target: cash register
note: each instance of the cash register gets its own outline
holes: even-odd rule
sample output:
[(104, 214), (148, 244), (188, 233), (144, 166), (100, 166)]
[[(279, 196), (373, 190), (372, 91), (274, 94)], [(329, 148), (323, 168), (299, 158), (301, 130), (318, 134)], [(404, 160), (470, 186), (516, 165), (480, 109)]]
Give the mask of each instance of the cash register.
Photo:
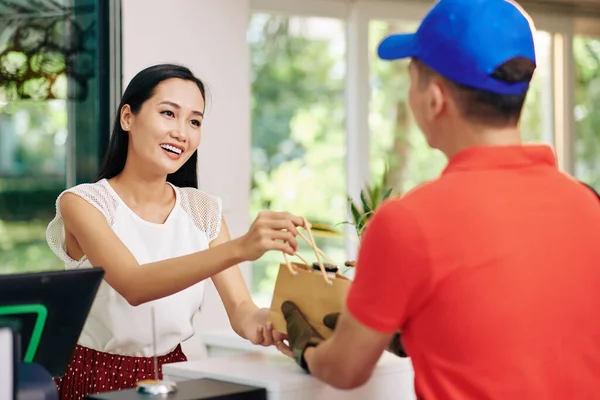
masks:
[(2, 353), (6, 352), (13, 357), (4, 359), (6, 366), (0, 370), (0, 381), (12, 390), (7, 389), (7, 398), (17, 400), (54, 400), (58, 398), (57, 389), (52, 377), (64, 374), (104, 274), (101, 268), (79, 270), (0, 275), (0, 328), (2, 328), (3, 346)]

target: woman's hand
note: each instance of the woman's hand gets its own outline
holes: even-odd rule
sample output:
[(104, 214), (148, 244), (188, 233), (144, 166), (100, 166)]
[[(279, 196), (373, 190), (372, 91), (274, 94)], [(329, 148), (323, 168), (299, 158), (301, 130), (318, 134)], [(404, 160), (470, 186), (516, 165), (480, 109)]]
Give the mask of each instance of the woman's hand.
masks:
[[(282, 353), (291, 356), (291, 351), (284, 343), (286, 336), (279, 332), (273, 330), (272, 325), (269, 321), (269, 309), (259, 309), (254, 303), (238, 267), (236, 266), (223, 271), (211, 278), (223, 302), (232, 328), (241, 337), (250, 341), (255, 344), (266, 346), (275, 345)], [(237, 239), (233, 249), (235, 256), (247, 260), (254, 260), (258, 258), (268, 250), (275, 250), (286, 251), (289, 255), (297, 249), (297, 243), (295, 237), (298, 233), (295, 227), (303, 225), (304, 219), (285, 212), (262, 212), (254, 222), (247, 234)], [(226, 222), (223, 218), (221, 231), (218, 238), (211, 242), (211, 247), (216, 247), (230, 241), (230, 237)]]
[(275, 331), (269, 319), (269, 309), (267, 308), (257, 309), (247, 317), (242, 328), (243, 336), (254, 344), (265, 346), (269, 346), (273, 345), (281, 352), (289, 357), (293, 358), (293, 354), (290, 348), (284, 342), (287, 338), (285, 334)]
[(239, 247), (243, 259), (249, 261), (253, 261), (259, 258), (266, 252), (272, 250), (281, 251), (290, 255), (294, 255), (297, 250), (298, 246), (296, 238), (298, 234), (296, 227), (303, 226), (304, 221), (301, 217), (285, 212), (262, 211), (257, 217), (246, 234), (238, 239)]

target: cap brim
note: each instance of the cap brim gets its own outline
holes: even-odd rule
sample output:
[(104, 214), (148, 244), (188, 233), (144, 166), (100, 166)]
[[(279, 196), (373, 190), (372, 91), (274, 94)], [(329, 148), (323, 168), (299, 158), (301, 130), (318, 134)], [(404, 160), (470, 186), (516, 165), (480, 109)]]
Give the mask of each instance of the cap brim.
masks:
[(393, 34), (383, 39), (378, 46), (378, 57), (385, 60), (395, 60), (412, 57), (416, 56), (415, 34)]

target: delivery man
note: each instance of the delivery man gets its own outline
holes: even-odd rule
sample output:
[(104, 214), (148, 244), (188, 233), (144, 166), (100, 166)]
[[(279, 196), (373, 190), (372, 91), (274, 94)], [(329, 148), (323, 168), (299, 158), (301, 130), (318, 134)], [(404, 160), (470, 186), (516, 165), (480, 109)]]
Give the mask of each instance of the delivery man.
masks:
[(378, 54), (383, 60), (410, 59), (409, 103), (415, 118), (429, 145), (444, 152), (449, 161), (441, 176), (398, 199), (389, 200), (380, 207), (368, 225), (360, 248), (354, 282), (332, 337), (325, 341), (313, 330), (294, 303), (284, 302), (282, 309), (288, 324), (288, 338), (298, 363), (317, 378), (337, 388), (353, 388), (366, 383), (383, 351), (401, 329), (402, 341), (414, 367), (417, 398), (429, 400), (508, 399), (600, 399), (600, 317), (596, 308), (600, 305), (600, 208), (595, 193), (558, 170), (554, 152), (546, 145), (523, 145), (518, 123), (536, 63), (532, 27), (529, 19), (514, 2), (503, 0), (439, 0), (414, 34), (389, 36), (379, 45)]

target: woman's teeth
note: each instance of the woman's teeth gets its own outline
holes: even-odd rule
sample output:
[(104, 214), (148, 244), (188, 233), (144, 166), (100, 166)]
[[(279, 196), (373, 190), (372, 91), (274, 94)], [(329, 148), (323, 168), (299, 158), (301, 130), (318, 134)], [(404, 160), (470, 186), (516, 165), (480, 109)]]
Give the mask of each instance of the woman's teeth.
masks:
[(166, 144), (162, 144), (159, 146), (165, 150), (173, 153), (179, 155), (182, 153), (182, 150), (176, 147)]

